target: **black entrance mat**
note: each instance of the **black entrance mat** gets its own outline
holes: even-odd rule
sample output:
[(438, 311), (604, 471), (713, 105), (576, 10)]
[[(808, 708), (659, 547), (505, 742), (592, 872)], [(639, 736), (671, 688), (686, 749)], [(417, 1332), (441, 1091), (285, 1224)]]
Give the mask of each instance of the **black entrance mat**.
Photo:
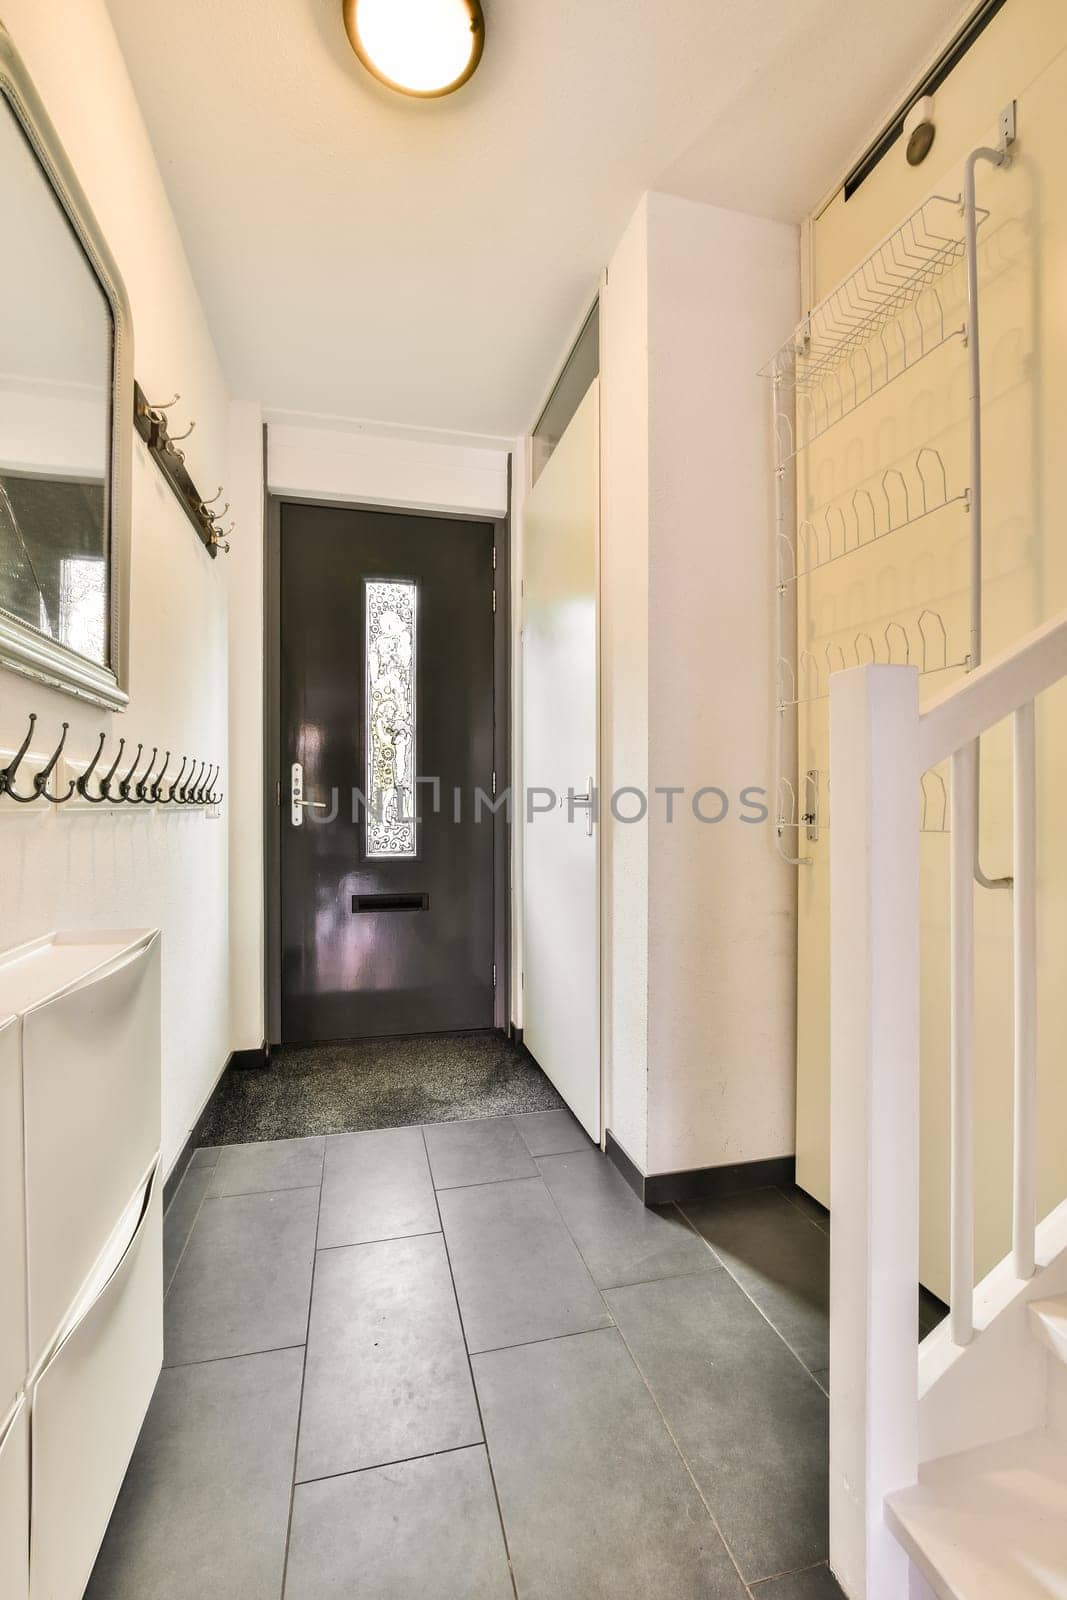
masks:
[(230, 1068), (222, 1078), (196, 1135), (198, 1145), (220, 1145), (555, 1109), (564, 1103), (526, 1050), (496, 1033), (476, 1032), (289, 1047), (274, 1051), (268, 1068)]

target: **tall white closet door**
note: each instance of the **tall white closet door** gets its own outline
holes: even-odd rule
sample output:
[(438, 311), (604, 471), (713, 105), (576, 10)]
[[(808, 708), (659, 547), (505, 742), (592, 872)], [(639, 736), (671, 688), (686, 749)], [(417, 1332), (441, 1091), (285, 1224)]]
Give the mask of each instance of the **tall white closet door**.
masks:
[(525, 1044), (593, 1139), (601, 1136), (600, 979), (598, 824), (590, 805), (579, 802), (580, 795), (595, 796), (598, 774), (597, 615), (597, 553), (599, 500), (599, 394), (594, 381), (528, 496), (524, 507), (523, 706), (524, 779), (527, 799), (524, 827), (524, 960), (523, 1023)]

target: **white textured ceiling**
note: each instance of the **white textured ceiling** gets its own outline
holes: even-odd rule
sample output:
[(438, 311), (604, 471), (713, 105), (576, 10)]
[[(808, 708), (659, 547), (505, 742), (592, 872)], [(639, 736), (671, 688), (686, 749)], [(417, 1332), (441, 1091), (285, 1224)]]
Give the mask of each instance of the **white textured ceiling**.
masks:
[(540, 0), (484, 0), (488, 28), (483, 62), (470, 84), (450, 98), (418, 103), (388, 92), (369, 78), (349, 49), (338, 0), (108, 0), (224, 364), (235, 391), (268, 407), (509, 436), (526, 427), (641, 191), (652, 187), (759, 214), (798, 219), (818, 201), (966, 8), (962, 0)]

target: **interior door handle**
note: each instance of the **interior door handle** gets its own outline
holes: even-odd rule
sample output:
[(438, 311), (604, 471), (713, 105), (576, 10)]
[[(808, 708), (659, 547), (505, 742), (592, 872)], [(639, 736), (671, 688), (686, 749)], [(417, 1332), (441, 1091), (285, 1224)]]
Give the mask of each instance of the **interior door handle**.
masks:
[(581, 793), (569, 792), (569, 805), (571, 809), (571, 818), (573, 821), (573, 807), (582, 807), (586, 809), (587, 837), (593, 837), (593, 831), (595, 804), (593, 780), (591, 775), (588, 780), (587, 792)]
[(291, 768), (291, 822), (294, 827), (302, 826), (303, 819), (303, 808), (326, 808), (326, 802), (318, 802), (310, 800), (304, 798), (303, 781), (303, 769), (301, 763), (295, 761)]

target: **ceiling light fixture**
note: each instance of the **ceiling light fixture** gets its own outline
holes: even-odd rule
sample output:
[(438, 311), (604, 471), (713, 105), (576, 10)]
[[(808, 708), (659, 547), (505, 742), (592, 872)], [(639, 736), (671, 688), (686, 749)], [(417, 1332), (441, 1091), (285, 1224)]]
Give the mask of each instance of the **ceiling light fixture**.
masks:
[(443, 96), (457, 89), (473, 75), (482, 55), (485, 27), (480, 0), (343, 0), (344, 22), (352, 48), (368, 71), (386, 86), (411, 96), (426, 98)]

